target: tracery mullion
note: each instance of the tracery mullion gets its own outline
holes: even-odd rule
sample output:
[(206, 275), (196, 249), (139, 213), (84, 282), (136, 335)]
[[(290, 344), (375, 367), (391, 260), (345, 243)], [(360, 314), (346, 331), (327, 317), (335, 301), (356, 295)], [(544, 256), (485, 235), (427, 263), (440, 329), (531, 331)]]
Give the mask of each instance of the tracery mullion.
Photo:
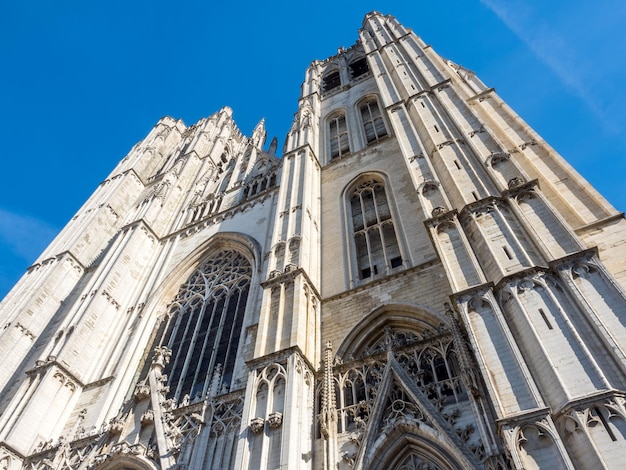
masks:
[(377, 199), (377, 195), (375, 189), (377, 185), (372, 186), (372, 200), (376, 216), (379, 238), (381, 243), (382, 249), (383, 268), (387, 269), (387, 263), (389, 259), (386, 248), (386, 242), (383, 228)]
[(229, 371), (234, 364), (238, 344), (237, 343), (233, 349), (233, 339), (238, 343), (240, 335), (235, 334), (240, 331), (243, 323), (243, 318), (245, 311), (246, 301), (244, 300), (242, 306), (242, 298), (247, 300), (248, 290), (248, 283), (242, 289), (238, 289), (237, 308), (236, 306), (235, 317), (233, 320), (233, 327), (232, 327), (224, 366), (224, 371)]
[[(225, 293), (221, 299), (220, 297), (220, 303), (223, 299), (223, 303), (218, 311), (216, 309), (216, 316), (219, 316), (219, 320), (216, 331), (212, 336), (211, 354), (210, 358), (209, 369), (210, 371), (214, 371), (216, 364), (217, 357), (219, 357), (218, 351), (219, 345), (219, 341), (222, 336), (224, 323), (227, 309), (229, 304), (230, 298), (230, 294), (225, 288)], [(222, 373), (223, 371), (223, 363), (222, 365)]]
[(364, 222), (364, 232), (367, 250), (368, 260), (368, 265), (370, 272), (370, 276), (376, 273), (375, 272), (372, 257), (372, 252), (371, 245), (369, 237), (369, 222), (367, 216), (366, 207), (365, 202), (363, 198), (365, 191), (359, 191), (359, 197), (361, 202), (363, 218)]
[(449, 382), (453, 392), (455, 400), (458, 404), (459, 400), (457, 394), (455, 379), (456, 379), (456, 375), (450, 366), (449, 359), (449, 355), (455, 351), (450, 347), (450, 342), (446, 345), (442, 345), (443, 358), (447, 373)]
[[(200, 380), (203, 384), (203, 390), (206, 379), (206, 369), (204, 372), (205, 377), (202, 379), (202, 371), (207, 367), (203, 367), (205, 363), (204, 358), (206, 348), (209, 338), (208, 332), (213, 319), (215, 306), (206, 299), (203, 307), (202, 316), (198, 323), (200, 334), (204, 335), (201, 348), (198, 357), (198, 361), (192, 384), (190, 390), (190, 394), (193, 398), (196, 392), (194, 391)], [(210, 305), (210, 313), (207, 313), (208, 309), (206, 305)]]
[[(179, 321), (174, 342), (170, 342), (168, 346), (172, 351), (177, 350), (174, 358), (171, 362), (171, 372), (168, 384), (170, 386), (184, 374), (185, 348), (181, 346), (185, 343), (190, 325), (194, 316), (195, 305), (188, 305), (183, 306), (184, 312), (179, 313)], [(178, 371), (179, 365), (182, 357), (183, 363)], [(181, 329), (183, 323), (186, 325)]]
[(220, 341), (218, 342), (217, 357), (223, 358), (222, 368), (223, 372), (223, 380), (225, 383), (230, 381), (230, 372), (227, 368), (227, 362), (228, 352), (232, 339), (235, 323), (235, 319), (239, 302), (239, 289), (235, 289), (229, 292), (228, 299), (228, 305), (224, 310), (222, 325), (220, 336)]
[(220, 291), (221, 295), (216, 299), (213, 294), (211, 301), (212, 310), (210, 323), (206, 331), (206, 339), (201, 362), (204, 370), (202, 372), (205, 378), (205, 382), (203, 388), (203, 395), (207, 392), (209, 385), (210, 387), (211, 377), (214, 373), (215, 353), (215, 342), (217, 338), (217, 331), (219, 324), (216, 327), (215, 323), (219, 321), (219, 316), (224, 307), (225, 295)]
[[(201, 301), (200, 309), (198, 309), (196, 303), (192, 308), (192, 312), (189, 316), (185, 333), (178, 355), (180, 358), (181, 354), (184, 358), (182, 369), (178, 375), (178, 383), (176, 388), (175, 397), (179, 399), (181, 391), (187, 384), (190, 378), (193, 379), (193, 376), (190, 377), (190, 372), (191, 361), (193, 357), (193, 351), (196, 342), (198, 329), (198, 320), (199, 315), (204, 309), (204, 297)], [(189, 333), (189, 329), (193, 329), (190, 337)], [(185, 343), (189, 343), (187, 347), (184, 347)]]
[[(218, 357), (224, 357), (222, 366), (223, 370), (223, 376), (226, 382), (230, 382), (230, 373), (228, 360), (229, 352), (235, 328), (237, 314), (239, 306), (240, 294), (241, 293), (239, 289), (234, 289), (229, 294), (229, 304), (228, 309), (225, 310), (223, 332), (220, 338), (224, 338), (226, 332), (228, 332), (226, 344), (224, 349), (222, 342), (218, 345)], [(231, 313), (231, 307), (232, 309), (232, 316)]]
[(164, 316), (166, 317), (162, 322), (166, 324), (160, 327), (161, 333), (156, 336), (159, 342), (159, 346), (166, 346), (169, 344), (170, 340), (174, 333), (174, 329), (176, 328), (179, 317), (181, 306), (177, 304), (176, 308), (171, 307), (169, 312)]

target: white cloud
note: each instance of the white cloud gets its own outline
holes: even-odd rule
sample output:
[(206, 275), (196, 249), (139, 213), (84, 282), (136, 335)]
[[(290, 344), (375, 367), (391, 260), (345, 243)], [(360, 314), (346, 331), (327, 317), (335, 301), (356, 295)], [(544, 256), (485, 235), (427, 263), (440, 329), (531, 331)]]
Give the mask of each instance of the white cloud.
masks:
[(593, 85), (594, 81), (590, 79), (594, 72), (593, 60), (585, 54), (577, 53), (578, 49), (571, 39), (566, 38), (566, 34), (572, 31), (559, 31), (559, 25), (554, 22), (549, 23), (536, 15), (529, 3), (522, 0), (480, 0), (482, 4), (494, 12), (498, 17), (532, 52), (540, 61), (547, 65), (566, 87), (582, 100), (585, 104), (602, 123), (605, 129), (614, 133), (618, 130), (614, 121), (610, 118), (608, 110), (599, 105), (602, 101), (594, 91)]
[(45, 222), (26, 215), (18, 214), (0, 208), (0, 242), (2, 245), (2, 251), (9, 251), (15, 256), (27, 262), (32, 262), (43, 250), (59, 230), (51, 226)]

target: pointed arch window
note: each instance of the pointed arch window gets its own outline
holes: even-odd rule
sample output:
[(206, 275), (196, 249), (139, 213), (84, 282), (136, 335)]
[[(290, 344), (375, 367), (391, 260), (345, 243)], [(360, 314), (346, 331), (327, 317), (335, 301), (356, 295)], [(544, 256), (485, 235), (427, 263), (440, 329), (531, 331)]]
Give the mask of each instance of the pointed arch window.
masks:
[(402, 265), (402, 260), (389, 205), (382, 181), (376, 178), (372, 178), (356, 186), (352, 191), (350, 197), (350, 205), (357, 263), (360, 278), (365, 279)]
[(365, 137), (368, 144), (378, 140), (387, 135), (387, 132), (380, 108), (376, 99), (377, 98), (369, 98), (362, 102), (359, 106)]
[(330, 149), (330, 155), (331, 159), (340, 156), (347, 154), (350, 152), (347, 127), (345, 113), (341, 112), (337, 112), (328, 119), (328, 126)]
[[(229, 391), (231, 383), (250, 285), (252, 270), (250, 262), (241, 254), (234, 250), (222, 250), (211, 255), (200, 264), (181, 288), (161, 329), (159, 344), (172, 350), (172, 355), (165, 371), (168, 377), (169, 396), (179, 400), (186, 395), (194, 398), (198, 396), (204, 397), (212, 383), (220, 388), (219, 393)], [(219, 383), (214, 381), (214, 377), (220, 377)]]

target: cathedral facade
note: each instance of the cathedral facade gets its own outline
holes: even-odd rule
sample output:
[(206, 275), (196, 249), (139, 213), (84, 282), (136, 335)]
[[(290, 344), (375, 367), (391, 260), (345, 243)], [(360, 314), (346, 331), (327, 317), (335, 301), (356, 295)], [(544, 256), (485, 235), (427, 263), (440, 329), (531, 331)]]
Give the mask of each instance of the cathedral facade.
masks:
[(626, 228), (625, 218), (471, 71), (443, 58), (395, 18), (372, 11), (364, 20), (357, 44), (308, 67), (293, 122), (279, 159), (275, 139), (267, 148), (263, 121), (248, 138), (239, 131), (227, 107), (191, 126), (166, 116), (127, 154), (0, 304), (0, 470), (310, 469), (622, 469), (626, 446)]

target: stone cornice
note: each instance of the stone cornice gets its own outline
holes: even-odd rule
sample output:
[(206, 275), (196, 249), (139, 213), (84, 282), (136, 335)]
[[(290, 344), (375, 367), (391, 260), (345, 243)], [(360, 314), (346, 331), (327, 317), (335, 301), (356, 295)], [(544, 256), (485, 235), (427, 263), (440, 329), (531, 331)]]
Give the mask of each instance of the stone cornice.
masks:
[(468, 102), (477, 101), (475, 100), (481, 101), (488, 97), (489, 94), (495, 93), (495, 88), (488, 88), (488, 89), (481, 92), (467, 99)]
[(275, 186), (264, 191), (228, 209), (208, 216), (192, 224), (183, 227), (164, 236), (160, 241), (164, 242), (172, 238), (179, 237), (186, 237), (205, 228), (232, 217), (239, 212), (244, 212), (255, 205), (263, 202), (278, 192), (280, 186)]
[(299, 356), (305, 363), (311, 371), (315, 372), (316, 370), (306, 357), (300, 348), (296, 345), (288, 348), (246, 361), (248, 368), (252, 370), (261, 368), (274, 363), (278, 363), (286, 361), (291, 356), (295, 354)]
[(84, 391), (85, 391), (103, 386), (115, 379), (115, 376), (109, 376), (98, 380), (84, 385), (83, 390)]
[(71, 262), (73, 263), (83, 272), (87, 269), (77, 258), (71, 251), (66, 250), (48, 258), (44, 259), (37, 263), (35, 263), (27, 268), (26, 271), (28, 272), (36, 268), (52, 262), (56, 260), (59, 261), (65, 257), (69, 257)]
[(494, 282), (488, 282), (480, 284), (476, 285), (450, 295), (450, 299), (455, 303), (459, 303), (463, 301), (462, 297), (472, 296), (474, 294), (485, 292), (494, 289)]
[(437, 258), (432, 259), (419, 265), (383, 277), (366, 283), (326, 298), (321, 299), (322, 304), (330, 302), (349, 296), (353, 295), (362, 291), (370, 289), (375, 286), (383, 284), (399, 278), (407, 276), (420, 271), (428, 269), (436, 265), (440, 265), (441, 261)]
[(502, 191), (502, 198), (514, 198), (520, 193), (534, 189), (535, 187), (540, 188), (538, 179), (533, 179), (533, 180), (523, 183), (508, 189)]
[(296, 267), (295, 269), (289, 270), (282, 273), (277, 274), (260, 283), (261, 287), (266, 288), (270, 288), (277, 285), (288, 282), (293, 282), (298, 275), (302, 275), (304, 278), (308, 286), (313, 292), (318, 299), (321, 299), (321, 296), (315, 285), (306, 272), (302, 267)]
[(0, 448), (5, 450), (6, 451), (19, 459), (24, 460), (26, 459), (26, 456), (22, 454), (10, 445), (5, 441), (0, 441)]
[(602, 390), (583, 397), (572, 399), (568, 401), (557, 409), (553, 410), (553, 415), (557, 418), (565, 414), (573, 409), (584, 407), (589, 407), (589, 406), (604, 402), (609, 399), (616, 397), (626, 398), (626, 392), (615, 389), (610, 389), (606, 390)]
[(120, 228), (119, 232), (121, 233), (138, 227), (143, 229), (147, 232), (149, 237), (151, 236), (154, 242), (161, 242), (162, 238), (155, 232), (145, 220), (143, 217), (130, 223)]
[(529, 410), (523, 410), (519, 412), (510, 414), (502, 418), (496, 419), (496, 423), (500, 431), (504, 427), (516, 426), (525, 423), (531, 423), (550, 415), (550, 407), (539, 407)]
[(27, 375), (32, 375), (38, 372), (51, 367), (55, 366), (78, 386), (84, 389), (85, 385), (76, 377), (68, 368), (57, 361), (56, 357), (50, 356), (46, 361), (36, 361), (35, 365), (36, 366), (26, 372)]
[(309, 143), (304, 143), (306, 144), (301, 145), (290, 150), (284, 153), (282, 157), (283, 160), (292, 156), (291, 154), (296, 154), (301, 151), (308, 150), (308, 154), (312, 156), (314, 163), (316, 163), (318, 169), (322, 168), (321, 167), (319, 160), (313, 149)]
[(549, 262), (549, 266), (551, 269), (558, 270), (562, 266), (571, 262), (579, 259), (590, 258), (598, 255), (598, 251), (597, 247), (593, 247), (588, 249), (579, 251), (576, 252), (551, 261)]
[(575, 233), (579, 234), (579, 235), (583, 233), (591, 230), (600, 228), (605, 225), (607, 225), (611, 223), (625, 218), (624, 212), (619, 212), (615, 214), (588, 224), (579, 227), (574, 229)]

